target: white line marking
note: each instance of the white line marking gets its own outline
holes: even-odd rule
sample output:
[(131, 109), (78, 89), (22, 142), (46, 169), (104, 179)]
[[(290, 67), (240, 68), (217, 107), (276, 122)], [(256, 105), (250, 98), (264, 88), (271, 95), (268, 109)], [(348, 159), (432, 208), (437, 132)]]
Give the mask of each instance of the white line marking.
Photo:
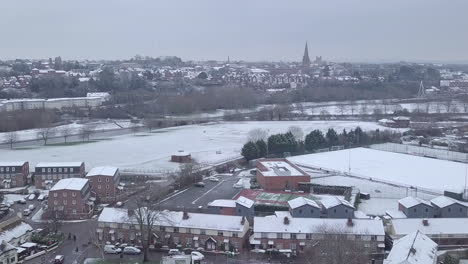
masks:
[(212, 188), (203, 194), (192, 202), (192, 204), (194, 204), (201, 198), (210, 192), (224, 182), (226, 180), (224, 180), (220, 182)]
[(190, 188), (186, 188), (188, 189), (185, 189), (174, 194), (166, 198), (159, 202), (160, 203), (164, 202), (184, 192), (188, 190)]

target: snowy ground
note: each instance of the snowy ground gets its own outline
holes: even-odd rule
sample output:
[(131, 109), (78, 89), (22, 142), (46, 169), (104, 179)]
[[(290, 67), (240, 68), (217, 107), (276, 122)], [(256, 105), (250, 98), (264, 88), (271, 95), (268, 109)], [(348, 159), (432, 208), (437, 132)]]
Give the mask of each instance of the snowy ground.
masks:
[(364, 148), (355, 148), (355, 149), (327, 152), (307, 155), (297, 156), (289, 158), (292, 162), (299, 164), (307, 165), (341, 173), (345, 173), (370, 179), (380, 180), (385, 182), (398, 184), (439, 191), (447, 190), (462, 191), (465, 185), (465, 180), (467, 165), (463, 163), (428, 158), (404, 154), (395, 153)]
[[(80, 133), (80, 129), (86, 125), (96, 131), (108, 130), (124, 128), (128, 128), (137, 125), (130, 122), (130, 120), (103, 120), (87, 122), (85, 123), (77, 121), (67, 125), (58, 126), (54, 128), (54, 136), (61, 136), (61, 131), (64, 129), (68, 129), (70, 134), (76, 134)], [(17, 131), (18, 141), (29, 140), (33, 140), (38, 138), (39, 129), (29, 129), (25, 130)], [(0, 142), (6, 141), (8, 133), (0, 133)]]
[(225, 122), (167, 128), (153, 131), (153, 133), (140, 133), (136, 135), (130, 135), (118, 136), (92, 143), (74, 145), (70, 146), (41, 146), (31, 149), (16, 150), (0, 149), (0, 158), (11, 160), (26, 160), (30, 162), (30, 166), (34, 166), (41, 161), (49, 162), (54, 161), (82, 161), (86, 163), (87, 170), (96, 166), (110, 165), (122, 168), (130, 168), (140, 170), (173, 170), (178, 168), (178, 164), (169, 162), (170, 155), (179, 150), (184, 150), (192, 153), (194, 158), (201, 162), (212, 163), (238, 157), (242, 146), (246, 141), (248, 132), (253, 129), (258, 128), (266, 129), (270, 134), (284, 132), (291, 126), (299, 126), (307, 133), (315, 129), (320, 129), (324, 131), (331, 127), (339, 131), (343, 129), (350, 129), (359, 126), (364, 130), (386, 129), (378, 124), (370, 122), (344, 121), (272, 121), (270, 122)]

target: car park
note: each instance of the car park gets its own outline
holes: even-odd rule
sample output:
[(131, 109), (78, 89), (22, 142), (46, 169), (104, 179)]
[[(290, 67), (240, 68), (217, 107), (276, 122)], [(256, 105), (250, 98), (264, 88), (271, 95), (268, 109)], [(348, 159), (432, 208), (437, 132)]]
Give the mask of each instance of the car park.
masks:
[(104, 253), (109, 254), (120, 254), (122, 251), (122, 249), (113, 245), (105, 245), (104, 248)]
[(141, 250), (135, 247), (128, 246), (123, 249), (123, 254), (132, 255), (137, 255), (141, 253)]

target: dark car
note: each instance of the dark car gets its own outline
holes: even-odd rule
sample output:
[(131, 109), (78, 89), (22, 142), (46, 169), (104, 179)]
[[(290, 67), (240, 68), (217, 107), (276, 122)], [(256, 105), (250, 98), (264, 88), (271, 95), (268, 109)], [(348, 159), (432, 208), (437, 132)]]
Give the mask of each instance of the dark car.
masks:
[(203, 187), (201, 188), (205, 187), (205, 183), (203, 182), (198, 182), (193, 185), (196, 187)]

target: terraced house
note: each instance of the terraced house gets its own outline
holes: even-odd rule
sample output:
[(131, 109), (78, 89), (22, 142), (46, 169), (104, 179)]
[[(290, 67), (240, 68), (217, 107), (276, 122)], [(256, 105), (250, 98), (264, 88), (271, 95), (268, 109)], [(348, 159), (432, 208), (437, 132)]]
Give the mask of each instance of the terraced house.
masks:
[[(156, 223), (153, 230), (153, 239), (152, 243), (156, 246), (161, 246), (165, 245), (172, 247), (179, 245), (183, 247), (194, 248), (202, 247), (207, 250), (217, 251), (236, 250), (241, 250), (246, 246), (249, 227), (249, 223), (246, 217), (226, 215), (193, 213), (170, 211), (159, 211)], [(141, 234), (137, 219), (132, 210), (119, 208), (104, 208), (98, 220), (98, 226), (97, 230), (98, 238), (102, 243), (111, 242), (130, 243), (141, 244), (141, 237), (145, 234)]]
[(29, 174), (29, 163), (25, 161), (18, 162), (0, 162), (0, 187), (4, 189), (26, 186)]
[(40, 162), (35, 166), (34, 179), (34, 184), (36, 188), (45, 189), (49, 189), (53, 187), (59, 180), (69, 178), (83, 178), (85, 175), (85, 166), (84, 162)]

